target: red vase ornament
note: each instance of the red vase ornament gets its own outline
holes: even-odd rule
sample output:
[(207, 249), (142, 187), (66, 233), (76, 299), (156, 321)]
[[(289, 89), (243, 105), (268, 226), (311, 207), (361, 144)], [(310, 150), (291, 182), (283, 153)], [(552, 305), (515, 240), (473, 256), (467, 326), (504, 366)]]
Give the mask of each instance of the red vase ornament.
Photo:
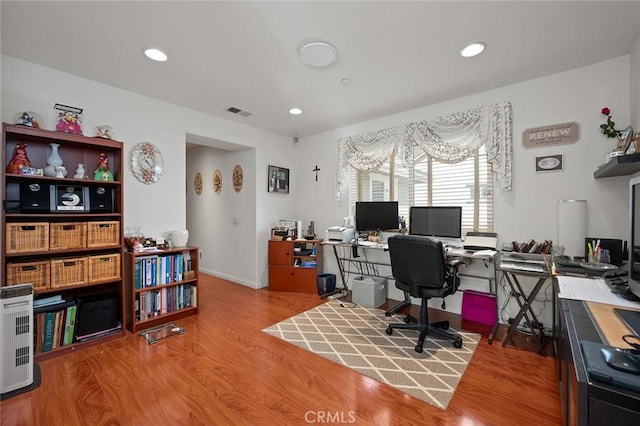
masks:
[(15, 147), (13, 153), (13, 157), (10, 161), (6, 169), (6, 173), (15, 174), (20, 174), (20, 169), (23, 167), (31, 167), (31, 163), (28, 157), (25, 143), (18, 143)]

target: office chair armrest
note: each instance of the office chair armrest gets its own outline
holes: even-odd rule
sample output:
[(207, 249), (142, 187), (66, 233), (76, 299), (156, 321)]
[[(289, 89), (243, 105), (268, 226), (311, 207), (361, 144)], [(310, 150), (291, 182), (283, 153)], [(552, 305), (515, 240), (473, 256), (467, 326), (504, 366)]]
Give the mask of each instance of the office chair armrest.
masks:
[(459, 259), (452, 259), (447, 261), (447, 266), (451, 269), (456, 271), (456, 273), (460, 265), (463, 262)]
[(452, 259), (447, 261), (448, 272), (447, 273), (448, 278), (447, 280), (449, 284), (452, 288), (451, 294), (455, 293), (459, 287), (460, 281), (458, 276), (458, 272), (459, 266), (465, 264), (459, 259)]

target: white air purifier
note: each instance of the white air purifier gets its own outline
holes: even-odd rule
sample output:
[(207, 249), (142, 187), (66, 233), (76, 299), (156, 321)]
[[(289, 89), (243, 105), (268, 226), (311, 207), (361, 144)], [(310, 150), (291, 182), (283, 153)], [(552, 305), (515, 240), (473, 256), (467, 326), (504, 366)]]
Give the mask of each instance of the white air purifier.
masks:
[(33, 384), (34, 380), (33, 349), (33, 290), (31, 284), (0, 287), (0, 394), (11, 392)]

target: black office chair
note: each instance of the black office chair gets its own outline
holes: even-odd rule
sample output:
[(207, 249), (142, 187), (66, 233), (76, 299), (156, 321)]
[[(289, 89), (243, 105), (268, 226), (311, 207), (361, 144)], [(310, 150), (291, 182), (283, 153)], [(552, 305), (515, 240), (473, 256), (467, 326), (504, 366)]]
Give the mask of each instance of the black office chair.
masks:
[(416, 319), (408, 315), (405, 319), (405, 324), (390, 324), (386, 330), (387, 335), (391, 335), (394, 329), (408, 329), (420, 331), (418, 343), (415, 347), (416, 352), (423, 353), (423, 346), (426, 335), (430, 334), (453, 340), (454, 347), (458, 348), (462, 347), (462, 339), (458, 334), (443, 331), (449, 329), (449, 322), (445, 321), (433, 323), (428, 323), (428, 300), (434, 297), (443, 297), (442, 307), (445, 308), (444, 298), (456, 291), (459, 285), (458, 269), (460, 264), (458, 259), (447, 261), (445, 250), (442, 243), (428, 237), (407, 235), (393, 235), (388, 241), (392, 272), (396, 287), (414, 297), (422, 298), (420, 316), (418, 323), (410, 323)]

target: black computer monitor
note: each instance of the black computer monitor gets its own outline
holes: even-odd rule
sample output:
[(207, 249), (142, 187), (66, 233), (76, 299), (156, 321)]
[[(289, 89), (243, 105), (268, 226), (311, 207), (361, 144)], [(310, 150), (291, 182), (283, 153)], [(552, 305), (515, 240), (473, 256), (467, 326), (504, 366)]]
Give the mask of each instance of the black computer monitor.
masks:
[(640, 298), (640, 173), (636, 173), (630, 178), (629, 185), (629, 197), (630, 215), (629, 234), (630, 238), (629, 251), (629, 267), (628, 284), (631, 292)]
[(461, 238), (462, 226), (462, 207), (456, 206), (411, 206), (409, 214), (409, 234), (444, 238)]
[(382, 202), (376, 201), (369, 202), (356, 202), (355, 207), (355, 223), (357, 232), (362, 232), (384, 230), (397, 230), (399, 225), (398, 216), (398, 201), (386, 201)]

